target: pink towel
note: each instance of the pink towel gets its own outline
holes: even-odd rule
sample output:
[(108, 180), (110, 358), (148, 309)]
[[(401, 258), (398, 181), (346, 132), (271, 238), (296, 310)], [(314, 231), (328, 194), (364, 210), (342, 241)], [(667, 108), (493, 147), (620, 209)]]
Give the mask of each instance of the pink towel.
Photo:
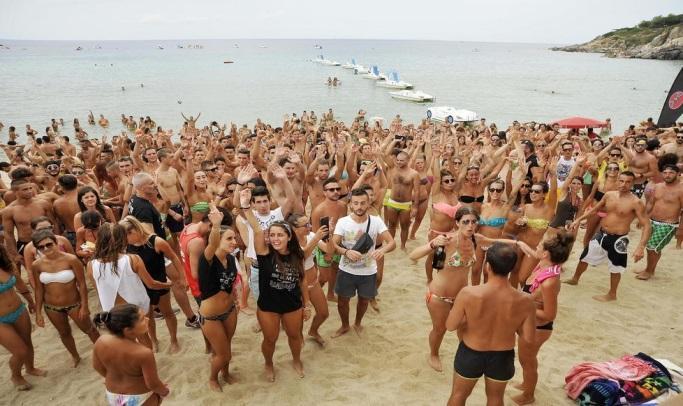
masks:
[(587, 362), (578, 364), (571, 369), (565, 378), (566, 385), (565, 389), (568, 396), (575, 400), (587, 385), (594, 380), (602, 378), (618, 381), (618, 380), (639, 381), (649, 375), (656, 370), (648, 363), (634, 356), (626, 355), (619, 359), (611, 361), (601, 362)]
[(548, 267), (542, 271), (537, 274), (532, 282), (529, 292), (531, 293), (535, 291), (541, 284), (544, 280), (554, 277), (559, 277), (561, 272), (561, 265), (555, 264)]

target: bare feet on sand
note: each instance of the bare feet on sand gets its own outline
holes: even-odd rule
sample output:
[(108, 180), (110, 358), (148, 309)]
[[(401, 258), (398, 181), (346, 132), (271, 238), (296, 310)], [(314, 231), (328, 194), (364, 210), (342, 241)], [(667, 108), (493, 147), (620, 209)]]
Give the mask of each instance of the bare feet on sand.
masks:
[(640, 280), (649, 280), (653, 275), (653, 273), (643, 271), (638, 273), (637, 273), (635, 277)]
[(350, 327), (348, 326), (343, 326), (339, 328), (332, 337), (332, 338), (336, 338), (341, 336), (349, 332), (350, 331)]
[(79, 357), (72, 357), (73, 367), (74, 368), (75, 368), (80, 364), (81, 360), (81, 358)]
[(274, 382), (275, 380), (275, 376), (274, 369), (273, 365), (266, 365), (265, 368), (265, 372), (266, 380), (269, 382)]
[(616, 300), (616, 296), (615, 296), (607, 294), (605, 295), (603, 295), (593, 296), (593, 299), (601, 302), (605, 302), (614, 301)]
[(511, 399), (518, 405), (524, 405), (531, 404), (535, 402), (535, 398), (532, 396), (528, 396), (523, 393), (515, 396), (512, 396)]
[(431, 368), (435, 370), (436, 371), (441, 372), (443, 371), (442, 366), (442, 364), (438, 355), (430, 355), (428, 362)]
[(370, 305), (375, 312), (379, 313), (380, 311), (379, 305), (377, 299), (374, 299), (370, 300)]
[(226, 384), (231, 385), (237, 382), (237, 379), (232, 375), (228, 373), (223, 372), (221, 375), (221, 376), (223, 380)]
[(296, 371), (300, 378), (304, 378), (304, 371), (302, 362), (299, 360), (295, 360), (291, 362), (295, 371)]
[(571, 278), (573, 279), (568, 279), (561, 282), (570, 285), (578, 285), (578, 280)]
[(173, 354), (178, 353), (181, 349), (181, 348), (178, 342), (173, 343), (172, 341), (167, 351), (168, 354)]
[(326, 343), (324, 339), (317, 333), (310, 333), (309, 331), (308, 336), (308, 338), (311, 339), (319, 345), (319, 346), (324, 347), (325, 347)]
[(411, 235), (410, 237), (409, 235), (409, 240), (416, 240), (416, 236), (415, 235)]
[(26, 369), (26, 373), (33, 376), (38, 376), (43, 377), (47, 375), (47, 371), (36, 368), (31, 368), (33, 369)]
[(333, 302), (337, 302), (338, 301), (336, 296), (327, 296), (327, 301)]
[(361, 336), (362, 331), (363, 333), (364, 328), (363, 326), (356, 324), (353, 325), (354, 330), (358, 336)]
[(210, 379), (208, 383), (210, 391), (211, 390), (217, 392), (222, 392), (222, 388), (218, 381), (216, 380), (212, 380)]
[(16, 378), (12, 377), (11, 380), (15, 387), (18, 391), (26, 391), (31, 389), (32, 385), (22, 377), (18, 377)]

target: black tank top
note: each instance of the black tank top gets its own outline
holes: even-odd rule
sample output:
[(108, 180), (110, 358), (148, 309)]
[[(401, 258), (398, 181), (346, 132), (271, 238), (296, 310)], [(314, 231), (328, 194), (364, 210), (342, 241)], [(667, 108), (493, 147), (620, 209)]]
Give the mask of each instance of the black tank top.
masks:
[(215, 256), (209, 262), (206, 258), (203, 251), (199, 258), (198, 277), (198, 282), (202, 300), (206, 300), (221, 291), (231, 294), (234, 282), (236, 278), (237, 272), (236, 260), (234, 256), (230, 254), (227, 255), (227, 270), (222, 264), (220, 260)]
[(165, 282), (166, 278), (165, 260), (163, 254), (155, 251), (155, 243), (157, 236), (153, 234), (149, 238), (147, 242), (140, 246), (128, 245), (127, 252), (131, 254), (136, 254), (142, 259), (147, 271), (152, 277), (154, 279), (158, 281)]

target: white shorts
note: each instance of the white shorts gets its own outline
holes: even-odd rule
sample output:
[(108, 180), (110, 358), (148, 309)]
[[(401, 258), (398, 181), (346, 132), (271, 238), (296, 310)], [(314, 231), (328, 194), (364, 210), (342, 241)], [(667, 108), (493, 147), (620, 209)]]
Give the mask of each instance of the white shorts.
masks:
[(580, 261), (584, 262), (592, 266), (599, 265), (607, 260), (609, 272), (622, 274), (626, 271), (627, 261), (627, 249), (629, 240), (627, 235), (608, 234), (600, 229), (591, 240), (588, 246), (584, 250), (581, 255)]

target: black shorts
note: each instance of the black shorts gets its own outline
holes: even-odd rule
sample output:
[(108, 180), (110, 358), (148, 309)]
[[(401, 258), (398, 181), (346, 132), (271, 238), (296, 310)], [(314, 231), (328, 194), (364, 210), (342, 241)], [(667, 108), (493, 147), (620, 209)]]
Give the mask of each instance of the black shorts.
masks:
[(366, 299), (372, 299), (377, 295), (376, 278), (377, 278), (376, 273), (371, 275), (357, 275), (351, 274), (342, 270), (338, 270), (336, 278), (335, 293), (340, 296), (349, 298), (355, 296), (357, 291), (359, 297)]
[(479, 351), (471, 349), (464, 344), (464, 341), (461, 341), (457, 350), (454, 361), (454, 368), (456, 373), (463, 378), (475, 380), (480, 378), (483, 374), (486, 378), (498, 381), (508, 381), (513, 378), (515, 371), (514, 361), (515, 357), (515, 353), (514, 349), (499, 351)]
[(25, 247), (31, 242), (29, 241), (27, 241), (25, 242), (17, 240), (16, 242), (17, 252), (19, 255), (23, 256)]
[(150, 305), (151, 305), (155, 306), (159, 304), (160, 300), (161, 297), (169, 293), (169, 289), (154, 290), (146, 288), (147, 293), (150, 300)]
[[(166, 220), (166, 225), (171, 232), (172, 233), (178, 233), (182, 231), (184, 227), (184, 221), (176, 221), (171, 215), (167, 215)], [(179, 214), (183, 215), (183, 205), (180, 203), (170, 205), (169, 209)]]

